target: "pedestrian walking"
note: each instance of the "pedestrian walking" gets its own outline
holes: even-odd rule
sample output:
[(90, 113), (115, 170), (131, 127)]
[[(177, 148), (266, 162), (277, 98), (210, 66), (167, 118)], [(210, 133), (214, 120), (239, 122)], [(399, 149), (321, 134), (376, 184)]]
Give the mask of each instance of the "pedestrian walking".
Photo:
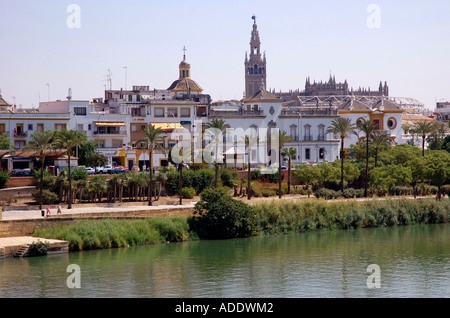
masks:
[(49, 205), (47, 205), (46, 214), (47, 218), (51, 213)]
[(57, 210), (57, 214), (61, 214), (62, 212), (61, 204), (59, 203)]

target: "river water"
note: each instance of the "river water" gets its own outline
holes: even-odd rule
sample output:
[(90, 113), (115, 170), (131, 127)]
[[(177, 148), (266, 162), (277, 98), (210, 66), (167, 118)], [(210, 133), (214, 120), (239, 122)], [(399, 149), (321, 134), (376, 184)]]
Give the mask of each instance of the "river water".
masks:
[[(42, 257), (0, 260), (0, 297), (160, 297), (262, 298), (321, 297), (450, 297), (450, 224), (442, 224), (342, 231), (324, 231), (296, 234), (215, 241), (199, 241), (117, 249), (76, 252)], [(379, 265), (379, 272), (366, 271), (370, 264)], [(80, 282), (80, 288), (68, 288), (68, 282)], [(71, 264), (79, 265), (79, 271), (66, 271)], [(368, 282), (379, 283), (379, 288), (368, 288)]]

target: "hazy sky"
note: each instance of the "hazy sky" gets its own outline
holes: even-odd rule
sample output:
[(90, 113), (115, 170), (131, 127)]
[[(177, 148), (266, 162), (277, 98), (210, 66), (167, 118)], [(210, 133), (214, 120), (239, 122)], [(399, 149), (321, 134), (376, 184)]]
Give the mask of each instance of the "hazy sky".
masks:
[[(73, 99), (90, 99), (104, 96), (107, 70), (111, 69), (113, 90), (125, 87), (125, 65), (127, 69), (127, 87), (134, 85), (148, 85), (152, 88), (165, 89), (178, 77), (178, 64), (182, 60), (183, 46), (187, 48), (187, 59), (191, 66), (192, 78), (214, 99), (241, 99), (244, 91), (244, 59), (249, 47), (252, 24), (251, 15), (256, 14), (263, 49), (267, 57), (267, 88), (285, 91), (303, 89), (307, 75), (314, 81), (327, 81), (331, 72), (339, 83), (346, 80), (356, 90), (359, 86), (377, 89), (380, 81), (388, 81), (391, 96), (417, 98), (429, 108), (434, 108), (436, 100), (450, 99), (450, 67), (449, 63), (450, 43), (450, 0), (417, 1), (405, 0), (372, 1), (359, 0), (323, 1), (278, 0), (267, 1), (229, 0), (225, 1), (207, 0), (92, 0), (86, 1), (40, 0), (0, 1), (0, 41), (0, 89), (4, 98), (26, 108), (37, 107), (39, 101), (48, 101), (48, 84), (51, 100), (65, 99), (71, 87)], [(80, 14), (66, 9), (74, 3), (80, 8)]]

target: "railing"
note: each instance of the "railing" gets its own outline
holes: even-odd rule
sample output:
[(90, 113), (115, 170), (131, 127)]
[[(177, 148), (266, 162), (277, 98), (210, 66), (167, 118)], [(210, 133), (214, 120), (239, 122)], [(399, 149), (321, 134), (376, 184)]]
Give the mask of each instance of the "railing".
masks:
[(252, 116), (264, 116), (264, 114), (263, 110), (247, 110), (240, 108), (241, 109), (233, 110), (210, 110), (209, 112), (209, 116), (228, 116), (232, 117), (239, 116), (243, 116), (247, 115)]
[(338, 110), (336, 109), (313, 109), (305, 110), (299, 109), (301, 110), (287, 109), (282, 109), (280, 115), (283, 116), (292, 116), (297, 117), (302, 116), (337, 116), (338, 114)]
[(27, 132), (18, 132), (14, 133), (14, 136), (17, 137), (27, 137), (28, 133), (27, 135)]

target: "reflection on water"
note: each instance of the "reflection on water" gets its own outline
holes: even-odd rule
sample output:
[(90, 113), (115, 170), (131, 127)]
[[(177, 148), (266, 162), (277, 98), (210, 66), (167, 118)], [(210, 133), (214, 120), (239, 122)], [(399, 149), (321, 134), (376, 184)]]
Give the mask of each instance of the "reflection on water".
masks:
[[(0, 297), (224, 297), (430, 297), (450, 297), (450, 225), (439, 225), (413, 226), (379, 229), (365, 229), (349, 231), (317, 232), (300, 234), (217, 241), (201, 241), (107, 250), (89, 251), (44, 257), (0, 260)], [(81, 267), (81, 289), (69, 289), (65, 283), (70, 274), (65, 271), (70, 263)], [(369, 274), (366, 270), (369, 264), (378, 264), (381, 269), (381, 289), (369, 289), (366, 284)]]

